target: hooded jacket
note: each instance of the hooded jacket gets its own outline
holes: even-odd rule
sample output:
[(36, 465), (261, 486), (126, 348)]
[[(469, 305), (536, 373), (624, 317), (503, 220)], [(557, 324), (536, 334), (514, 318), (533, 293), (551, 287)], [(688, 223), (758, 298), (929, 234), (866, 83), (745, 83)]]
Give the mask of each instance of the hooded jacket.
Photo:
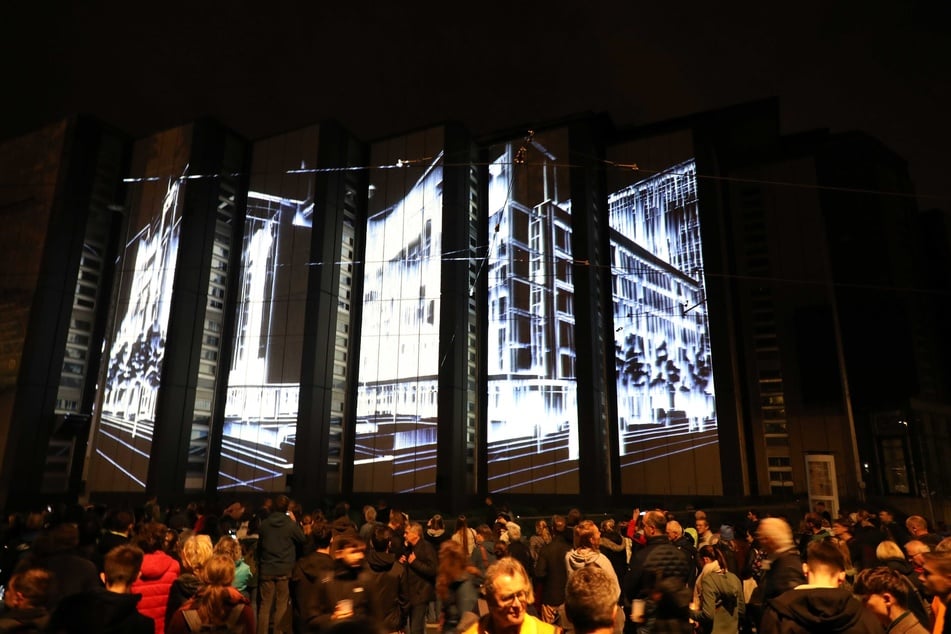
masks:
[(137, 594), (120, 594), (103, 589), (73, 595), (64, 599), (53, 614), (50, 621), (48, 632), (56, 634), (76, 633), (141, 634), (150, 634), (154, 627), (153, 620), (139, 612), (137, 605), (142, 597)]
[(613, 566), (608, 558), (598, 550), (594, 550), (590, 548), (583, 548), (579, 549), (572, 549), (565, 556), (565, 561), (568, 577), (575, 571), (589, 565), (596, 565), (607, 573), (613, 580), (616, 592), (616, 596), (620, 596), (620, 587)]
[[(228, 586), (228, 594), (226, 602), (226, 606), (229, 613), (237, 606), (243, 606), (241, 617), (238, 622), (246, 634), (256, 634), (256, 623), (255, 616), (249, 601), (236, 589)], [(184, 613), (187, 610), (195, 609), (195, 597), (183, 604), (166, 626), (167, 634), (191, 634), (191, 630), (188, 625)]]
[(137, 608), (141, 614), (152, 619), (155, 623), (155, 634), (163, 634), (164, 630), (166, 610), (171, 586), (180, 575), (180, 564), (167, 554), (161, 551), (156, 551), (144, 555), (139, 579), (132, 583), (131, 589), (133, 593), (141, 595)]
[(810, 634), (847, 632), (851, 634), (881, 634), (882, 626), (877, 620), (848, 590), (837, 588), (799, 586), (767, 601), (767, 607), (758, 631), (766, 633), (791, 634)]
[(272, 512), (260, 523), (258, 544), (259, 556), (259, 574), (261, 578), (272, 576), (290, 576), (294, 568), (297, 557), (297, 550), (305, 541), (305, 537), (300, 526), (283, 512)]
[(299, 623), (306, 623), (307, 617), (306, 610), (302, 606), (313, 605), (318, 586), (325, 577), (333, 575), (335, 563), (333, 557), (326, 553), (314, 551), (300, 558), (296, 563), (291, 576), (291, 594), (293, 598), (294, 618)]
[(409, 604), (408, 600), (407, 577), (405, 566), (396, 561), (394, 554), (369, 550), (366, 555), (366, 560), (370, 573), (375, 578), (371, 590), (376, 598), (376, 602), (381, 612), (380, 618), (386, 632), (395, 632), (404, 629)]

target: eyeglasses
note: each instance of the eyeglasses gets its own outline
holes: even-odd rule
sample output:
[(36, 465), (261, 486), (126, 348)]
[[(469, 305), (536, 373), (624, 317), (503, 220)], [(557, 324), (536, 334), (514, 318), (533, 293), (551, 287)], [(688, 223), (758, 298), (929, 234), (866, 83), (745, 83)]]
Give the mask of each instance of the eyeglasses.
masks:
[(517, 600), (520, 604), (525, 605), (528, 599), (528, 590), (521, 590), (511, 595), (496, 598), (496, 605), (503, 608), (507, 608), (513, 606)]

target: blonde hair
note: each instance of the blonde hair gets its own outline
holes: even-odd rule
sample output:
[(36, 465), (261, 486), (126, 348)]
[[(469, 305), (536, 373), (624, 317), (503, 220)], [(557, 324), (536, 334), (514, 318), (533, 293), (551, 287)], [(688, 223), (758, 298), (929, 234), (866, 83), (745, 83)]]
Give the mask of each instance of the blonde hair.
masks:
[(207, 562), (211, 559), (214, 554), (211, 538), (207, 535), (191, 535), (183, 544), (181, 550), (181, 558), (182, 568), (196, 575), (203, 581), (205, 581), (203, 570)]
[(898, 544), (896, 542), (889, 540), (880, 542), (876, 549), (876, 557), (881, 561), (887, 559), (892, 559), (896, 558), (900, 559), (904, 559), (905, 555)]

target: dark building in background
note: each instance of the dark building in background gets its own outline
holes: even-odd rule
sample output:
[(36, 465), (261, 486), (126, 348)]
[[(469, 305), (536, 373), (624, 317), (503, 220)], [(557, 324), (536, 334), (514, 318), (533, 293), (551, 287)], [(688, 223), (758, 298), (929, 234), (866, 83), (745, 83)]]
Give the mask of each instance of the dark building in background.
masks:
[[(776, 101), (764, 101), (624, 131), (590, 115), (476, 142), (459, 125), (443, 125), (365, 144), (330, 122), (251, 143), (207, 120), (138, 141), (128, 170), (118, 161), (95, 173), (117, 193), (125, 177), (124, 228), (93, 284), (75, 284), (89, 273), (80, 267), (55, 269), (59, 284), (112, 298), (108, 330), (98, 303), (87, 342), (104, 357), (81, 356), (65, 330), (58, 350), (12, 345), (3, 413), (9, 439), (28, 439), (39, 458), (57, 451), (56, 433), (35, 434), (26, 391), (38, 388), (47, 395), (50, 430), (70, 411), (93, 416), (84, 492), (94, 499), (151, 492), (167, 497), (244, 496), (288, 491), (307, 505), (342, 496), (354, 501), (390, 495), (454, 512), (493, 492), (518, 502), (556, 495), (592, 506), (656, 500), (668, 505), (824, 501), (835, 511), (869, 497), (943, 519), (948, 492), (947, 394), (948, 236), (944, 214), (919, 215), (903, 162), (865, 135), (817, 132), (780, 136)], [(69, 166), (57, 153), (68, 125), (0, 147), (0, 161), (53, 174)], [(4, 331), (15, 344), (34, 328), (55, 340), (56, 328), (22, 300), (37, 283), (27, 276), (5, 287)], [(7, 448), (2, 473), (11, 480), (43, 469)], [(82, 396), (70, 396), (77, 370), (86, 359)], [(56, 368), (41, 376), (27, 367), (53, 358)], [(17, 143), (28, 143), (36, 159), (24, 164)]]
[(3, 243), (0, 253), (0, 447), (0, 502), (24, 507), (43, 496), (74, 498), (80, 493), (81, 475), (100, 362), (100, 350), (109, 309), (109, 290), (121, 219), (121, 180), (128, 168), (128, 141), (122, 136), (90, 119), (78, 117), (65, 120), (4, 144), (0, 153), (0, 203)]

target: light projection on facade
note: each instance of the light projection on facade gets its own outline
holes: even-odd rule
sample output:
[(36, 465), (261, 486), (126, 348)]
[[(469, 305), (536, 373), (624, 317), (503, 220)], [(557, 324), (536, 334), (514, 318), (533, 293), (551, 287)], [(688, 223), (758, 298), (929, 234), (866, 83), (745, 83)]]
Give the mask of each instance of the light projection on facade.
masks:
[(301, 356), (314, 208), (312, 166), (317, 154), (318, 128), (313, 127), (256, 143), (247, 202), (232, 353), (228, 381), (218, 483), (219, 490), (285, 491), (287, 475), (292, 472), (300, 389)]
[(489, 171), (488, 331), (487, 472), (489, 490), (519, 493), (578, 493), (577, 389), (574, 342), (574, 289), (571, 277), (571, 213), (568, 182), (570, 168), (558, 165), (567, 155), (567, 132), (561, 131), (492, 147)]
[[(440, 311), (443, 200), (442, 191), (442, 150), (425, 153), (431, 158), (420, 164), (405, 166), (397, 170), (377, 170), (370, 176), (373, 195), (369, 201), (366, 247), (353, 480), (355, 491), (435, 492)], [(373, 160), (375, 164), (396, 163), (398, 158), (377, 154)]]
[[(704, 450), (717, 459), (717, 428), (708, 315), (704, 283), (695, 161), (689, 159), (609, 194), (617, 383), (617, 399), (622, 481), (646, 491), (644, 478), (631, 475), (665, 462), (664, 472), (677, 470), (672, 465), (689, 463)], [(709, 474), (709, 480), (719, 482), (719, 470)], [(680, 473), (692, 479), (686, 466)]]
[(116, 324), (108, 352), (105, 382), (100, 408), (101, 414), (93, 442), (95, 455), (89, 477), (91, 488), (100, 490), (127, 491), (144, 490), (155, 420), (155, 410), (164, 356), (180, 231), (182, 199), (185, 181), (176, 176), (159, 181), (138, 183), (137, 221), (130, 224), (130, 235), (127, 239), (120, 264), (119, 295)]

